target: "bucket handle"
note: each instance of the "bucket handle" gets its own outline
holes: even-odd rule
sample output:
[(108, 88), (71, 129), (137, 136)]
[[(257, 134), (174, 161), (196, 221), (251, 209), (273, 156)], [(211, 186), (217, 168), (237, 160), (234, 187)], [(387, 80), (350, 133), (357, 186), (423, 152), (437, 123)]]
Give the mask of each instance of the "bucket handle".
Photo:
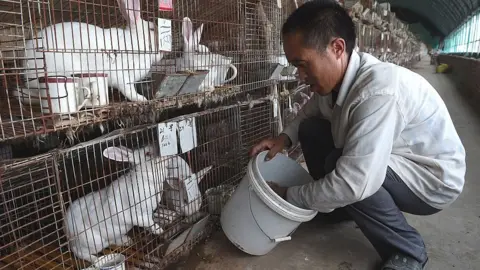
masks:
[(278, 243), (287, 241), (291, 240), (291, 235), (295, 232), (298, 227), (296, 228), (286, 236), (282, 237), (275, 238), (273, 239), (265, 232), (257, 221), (253, 212), (253, 211), (251, 203), (251, 198), (252, 186), (249, 184), (248, 188), (249, 192), (249, 207), (252, 214), (252, 216), (255, 222), (258, 227), (264, 234), (268, 238), (273, 242)]

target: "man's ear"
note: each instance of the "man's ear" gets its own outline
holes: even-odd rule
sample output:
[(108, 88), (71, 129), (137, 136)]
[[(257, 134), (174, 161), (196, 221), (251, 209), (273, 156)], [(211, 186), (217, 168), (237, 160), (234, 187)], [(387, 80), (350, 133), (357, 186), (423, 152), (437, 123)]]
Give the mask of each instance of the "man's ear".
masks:
[(340, 38), (336, 38), (331, 41), (331, 46), (332, 50), (338, 59), (339, 58), (343, 56), (343, 55), (346, 51), (346, 43), (344, 39)]

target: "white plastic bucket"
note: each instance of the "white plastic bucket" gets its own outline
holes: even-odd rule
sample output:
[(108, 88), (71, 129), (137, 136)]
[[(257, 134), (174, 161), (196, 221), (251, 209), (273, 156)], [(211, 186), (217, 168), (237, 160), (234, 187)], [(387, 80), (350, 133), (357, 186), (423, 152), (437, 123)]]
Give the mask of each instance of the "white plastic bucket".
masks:
[(270, 161), (265, 161), (266, 152), (262, 152), (249, 162), (246, 174), (233, 194), (222, 210), (220, 221), (223, 230), (228, 239), (241, 250), (252, 255), (264, 255), (271, 251), (280, 242), (290, 240), (292, 234), (302, 222), (308, 222), (316, 216), (317, 211), (299, 208), (289, 203), (276, 194), (265, 181), (271, 181), (285, 187), (301, 185), (314, 181), (308, 173), (300, 164), (284, 155), (279, 153)]

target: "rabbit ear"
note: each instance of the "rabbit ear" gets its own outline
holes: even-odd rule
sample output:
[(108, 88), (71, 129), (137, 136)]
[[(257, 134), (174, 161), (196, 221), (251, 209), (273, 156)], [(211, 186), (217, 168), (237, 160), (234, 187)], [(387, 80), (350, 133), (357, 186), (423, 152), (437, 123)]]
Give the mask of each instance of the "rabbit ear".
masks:
[(122, 146), (118, 147), (110, 147), (106, 148), (103, 152), (103, 156), (109, 159), (121, 162), (133, 162), (134, 156), (133, 152), (132, 150)]
[(135, 24), (140, 18), (140, 10), (141, 8), (139, 0), (117, 0), (119, 6), (122, 14), (125, 19), (131, 24)]
[(193, 38), (192, 43), (196, 45), (197, 47), (200, 42), (201, 36), (202, 36), (204, 24), (201, 24), (200, 26), (195, 32), (193, 36)]
[(197, 172), (196, 175), (197, 184), (199, 184), (204, 177), (212, 168), (212, 166), (210, 166), (208, 167), (203, 169)]
[(187, 45), (191, 42), (193, 34), (193, 26), (191, 21), (188, 17), (184, 17), (186, 18), (183, 18), (182, 28), (182, 32), (184, 40), (184, 46), (187, 47), (188, 47)]
[[(143, 149), (145, 156), (150, 156), (154, 157), (155, 156), (159, 156), (159, 147), (158, 143), (154, 143), (150, 144), (146, 145), (148, 146), (143, 147)], [(140, 153), (142, 154), (141, 151)]]

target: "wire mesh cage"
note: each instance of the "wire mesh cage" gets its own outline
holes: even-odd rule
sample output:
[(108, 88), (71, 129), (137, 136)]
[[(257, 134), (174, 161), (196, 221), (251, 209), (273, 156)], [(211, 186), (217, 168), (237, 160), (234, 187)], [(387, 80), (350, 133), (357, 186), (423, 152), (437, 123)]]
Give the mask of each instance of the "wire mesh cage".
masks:
[(72, 258), (62, 255), (65, 246), (61, 243), (62, 227), (62, 210), (63, 206), (58, 199), (58, 191), (55, 173), (54, 158), (51, 153), (33, 158), (19, 161), (12, 164), (3, 164), (0, 170), (0, 232), (0, 269), (66, 269), (72, 262)]
[(182, 116), (158, 124), (118, 130), (77, 146), (2, 166), (1, 205), (0, 219), (2, 226), (0, 269), (81, 269), (98, 264), (103, 260), (120, 260), (129, 269), (155, 269), (171, 262), (179, 251), (190, 246), (205, 233), (211, 217), (219, 214), (222, 207), (244, 174), (248, 159), (247, 152), (254, 143), (273, 134), (272, 103), (268, 100), (252, 104), (240, 104)]
[[(110, 0), (80, 1), (60, 0), (52, 2), (11, 0), (2, 0), (0, 4), (0, 46), (2, 68), (0, 94), (2, 140), (105, 121), (115, 116), (136, 115), (139, 104), (150, 105), (156, 109), (176, 105), (180, 95), (182, 104), (193, 103), (213, 95), (226, 96), (274, 84), (278, 80), (294, 80), (295, 68), (290, 67), (284, 53), (280, 35), (281, 25), (287, 17), (302, 1), (276, 1), (262, 0), (220, 1), (178, 0), (169, 8), (161, 7), (162, 2), (133, 0)], [(380, 57), (382, 46), (378, 40), (387, 23), (391, 26), (394, 16), (390, 14), (373, 16), (377, 13), (355, 4), (355, 16), (364, 23), (361, 28), (360, 49)], [(400, 34), (406, 31), (403, 27), (399, 29), (391, 28)]]
[[(314, 93), (310, 91), (310, 86), (296, 82), (286, 82), (278, 85), (279, 89), (279, 101), (278, 99), (280, 109), (278, 115), (280, 116), (276, 120), (275, 131), (276, 136), (287, 126), (292, 122), (305, 105), (312, 97)], [(301, 158), (302, 154), (300, 144), (297, 144), (290, 148), (286, 153), (290, 157), (296, 159)]]
[[(301, 85), (293, 74), (297, 71), (288, 65), (280, 35), (282, 22), (304, 1), (234, 0), (183, 0), (171, 1), (103, 0), (58, 0), (52, 1), (0, 0), (0, 125), (0, 228), (0, 269), (81, 269), (105, 260), (123, 262), (128, 269), (155, 269), (167, 265), (208, 233), (210, 224), (244, 175), (249, 159), (248, 150), (262, 139), (276, 135), (289, 124), (311, 97), (309, 86)], [(375, 8), (370, 0), (353, 5), (359, 50), (405, 66), (413, 64), (418, 41), (390, 13), (373, 16)], [(115, 121), (131, 124), (112, 132), (68, 148), (21, 160), (12, 160), (12, 149), (6, 140), (37, 134), (50, 134), (61, 129)], [(220, 100), (220, 106), (210, 106), (208, 110), (194, 109), (184, 105), (195, 103), (204, 104), (207, 98)], [(299, 155), (300, 148), (296, 147), (288, 155)], [(183, 107), (179, 110), (166, 110), (173, 107)], [(389, 21), (387, 34), (384, 22)], [(379, 24), (374, 18), (384, 18)]]
[(296, 6), (296, 1), (279, 1), (255, 0), (229, 1), (211, 0), (207, 1), (183, 0), (174, 1), (170, 9), (162, 9), (162, 1), (118, 0), (74, 0), (42, 1), (0, 0), (0, 46), (2, 70), (0, 76), (1, 132), (0, 141), (100, 122), (110, 119), (114, 116), (134, 115), (139, 104), (160, 107), (175, 106), (180, 95), (182, 104), (193, 103), (213, 95), (225, 96), (270, 85), (283, 77), (279, 74), (288, 64), (280, 43), (280, 27), (285, 18)]
[[(203, 1), (183, 0), (177, 1), (175, 5), (179, 7), (174, 15), (181, 19), (187, 16), (194, 22), (194, 26), (186, 27), (183, 21), (182, 29), (174, 30), (174, 37), (181, 41), (175, 47), (179, 49), (183, 48), (182, 55), (177, 54), (175, 59), (164, 59), (158, 70), (177, 71), (188, 67), (192, 70), (199, 70), (210, 69), (202, 87), (208, 84), (217, 90), (229, 89), (229, 91), (250, 90), (269, 85), (273, 83), (273, 79), (278, 79), (277, 65), (289, 66), (282, 51), (280, 32), (281, 25), (289, 13), (294, 10), (295, 6), (292, 1), (247, 0), (237, 1), (223, 1), (215, 0)], [(185, 37), (184, 29), (191, 29), (190, 33), (194, 33), (195, 42), (186, 47), (189, 42)], [(191, 10), (192, 5), (196, 10)]]
[(68, 206), (65, 215), (65, 231), (71, 252), (75, 257), (92, 263), (97, 259), (95, 255), (101, 252), (105, 255), (105, 249), (112, 249), (124, 255), (128, 266), (152, 267), (161, 260), (166, 250), (166, 241), (164, 233), (169, 225), (178, 230), (186, 226), (176, 219), (176, 213), (165, 208), (159, 207), (166, 192), (164, 191), (165, 181), (170, 174), (169, 169), (176, 175), (184, 171), (188, 172), (186, 167), (174, 168), (177, 164), (177, 159), (159, 157), (156, 127), (141, 127), (133, 130), (125, 130), (114, 136), (107, 136), (106, 140), (90, 142), (62, 152), (59, 159), (61, 194)]
[(362, 30), (362, 34), (365, 41), (365, 43), (364, 41), (366, 51), (364, 51), (371, 54), (375, 53), (375, 49), (374, 36), (374, 30), (373, 26), (364, 24)]
[(0, 1), (1, 31), (0, 45), (2, 67), (1, 108), (2, 139), (6, 139), (47, 132), (54, 129), (54, 122), (73, 117), (93, 121), (100, 121), (108, 116), (102, 107), (110, 104), (109, 100), (114, 98), (109, 93), (109, 87), (115, 88), (127, 99), (133, 101), (145, 101), (145, 97), (138, 94), (131, 83), (144, 77), (148, 72), (152, 63), (158, 60), (163, 55), (157, 38), (158, 34), (157, 25), (152, 7), (146, 4), (140, 5), (139, 0), (97, 1), (93, 2), (73, 1), (5, 1)]

